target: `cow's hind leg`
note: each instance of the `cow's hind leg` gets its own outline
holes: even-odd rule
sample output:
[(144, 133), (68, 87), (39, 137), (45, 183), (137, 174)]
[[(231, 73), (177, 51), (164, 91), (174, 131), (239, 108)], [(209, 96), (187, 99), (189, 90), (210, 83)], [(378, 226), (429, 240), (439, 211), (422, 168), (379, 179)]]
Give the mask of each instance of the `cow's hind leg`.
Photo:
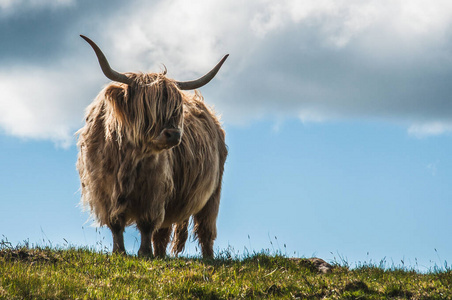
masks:
[(112, 233), (113, 239), (113, 253), (121, 253), (125, 254), (125, 250), (123, 234), (124, 233), (125, 223), (124, 217), (121, 215), (116, 218), (116, 219), (112, 221), (108, 224), (107, 225), (110, 229)]
[(169, 243), (172, 230), (172, 226), (167, 228), (161, 228), (154, 233), (152, 237), (152, 239), (154, 247), (154, 255), (157, 257), (161, 258), (165, 258), (166, 254), (166, 250), (167, 246)]
[(175, 226), (174, 237), (172, 244), (172, 247), (171, 252), (176, 256), (184, 250), (186, 241), (187, 241), (188, 235), (188, 228), (189, 220), (186, 220), (181, 223), (180, 223)]
[(217, 234), (216, 225), (216, 221), (218, 213), (220, 200), (220, 186), (214, 193), (200, 212), (194, 215), (194, 231), (197, 238), (200, 244), (202, 251), (203, 258), (209, 259), (213, 258), (213, 244)]

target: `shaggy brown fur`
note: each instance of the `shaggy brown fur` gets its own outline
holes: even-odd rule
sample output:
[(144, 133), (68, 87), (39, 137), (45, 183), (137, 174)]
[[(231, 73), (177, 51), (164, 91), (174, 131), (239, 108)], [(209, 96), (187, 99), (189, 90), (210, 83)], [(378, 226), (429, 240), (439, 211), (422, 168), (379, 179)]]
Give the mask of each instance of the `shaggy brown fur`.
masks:
[[(87, 205), (101, 226), (106, 225), (111, 229), (113, 236), (113, 252), (125, 252), (123, 234), (125, 226), (136, 224), (141, 234), (141, 244), (138, 255), (152, 255), (151, 239), (154, 244), (154, 255), (165, 256), (173, 225), (176, 227), (172, 250), (176, 254), (182, 251), (187, 237), (187, 226), (189, 218), (193, 216), (195, 233), (201, 246), (203, 257), (213, 257), (213, 243), (216, 237), (216, 219), (218, 214), (223, 170), (227, 154), (224, 132), (216, 116), (205, 104), (199, 93), (187, 94), (180, 91), (174, 81), (161, 74), (130, 74), (128, 76), (133, 79), (133, 84), (112, 83), (103, 89), (91, 105), (87, 108), (86, 125), (78, 131), (78, 141), (79, 153), (77, 167), (80, 175), (82, 190), (82, 202)], [(168, 134), (169, 130), (183, 133), (180, 140)]]

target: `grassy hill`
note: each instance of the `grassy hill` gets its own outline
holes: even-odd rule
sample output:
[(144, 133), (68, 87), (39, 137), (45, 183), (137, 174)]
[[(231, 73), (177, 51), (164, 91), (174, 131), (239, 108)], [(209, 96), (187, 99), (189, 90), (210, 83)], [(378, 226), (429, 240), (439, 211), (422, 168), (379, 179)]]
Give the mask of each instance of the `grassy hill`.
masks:
[(336, 265), (327, 273), (321, 273), (315, 263), (305, 259), (292, 259), (276, 255), (256, 254), (240, 259), (231, 258), (227, 253), (211, 261), (205, 261), (195, 258), (174, 258), (150, 260), (127, 256), (97, 253), (87, 249), (64, 249), (13, 247), (4, 244), (0, 248), (0, 299), (194, 299), (280, 298), (285, 299), (452, 299), (452, 270), (433, 270), (428, 273), (419, 273), (412, 270), (393, 268), (389, 270), (369, 265), (351, 269), (346, 266)]

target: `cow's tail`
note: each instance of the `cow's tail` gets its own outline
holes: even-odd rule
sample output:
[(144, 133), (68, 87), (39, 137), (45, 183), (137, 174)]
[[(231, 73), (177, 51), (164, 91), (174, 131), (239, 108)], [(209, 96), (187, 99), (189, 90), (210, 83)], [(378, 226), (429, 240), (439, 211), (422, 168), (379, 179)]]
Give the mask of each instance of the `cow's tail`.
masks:
[(186, 220), (181, 223), (179, 223), (175, 225), (174, 236), (172, 242), (172, 248), (171, 250), (172, 254), (176, 256), (184, 250), (186, 241), (187, 241), (188, 235), (188, 230), (189, 220)]

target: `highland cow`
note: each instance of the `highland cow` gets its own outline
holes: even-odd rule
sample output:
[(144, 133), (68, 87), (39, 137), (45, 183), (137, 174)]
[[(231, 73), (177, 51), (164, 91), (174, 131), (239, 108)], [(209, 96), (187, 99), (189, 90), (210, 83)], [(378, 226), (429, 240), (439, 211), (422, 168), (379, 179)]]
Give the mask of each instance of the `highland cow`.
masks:
[(176, 255), (183, 250), (187, 237), (188, 219), (193, 218), (195, 236), (199, 242), (204, 258), (213, 258), (213, 244), (217, 235), (216, 224), (219, 207), (223, 171), (227, 153), (224, 131), (213, 111), (206, 106), (200, 93), (189, 94), (181, 90), (194, 90), (208, 83), (216, 74), (226, 59), (227, 55), (208, 73), (197, 80), (181, 82), (167, 78), (165, 73), (120, 73), (112, 69), (99, 47), (87, 37), (82, 36), (94, 49), (103, 72), (112, 82), (105, 87), (87, 109), (85, 126), (77, 132), (79, 152), (77, 164), (81, 182), (82, 203), (89, 208), (100, 226), (107, 225), (113, 236), (113, 252), (125, 253), (123, 235), (125, 227), (135, 224), (142, 236), (138, 255), (164, 257), (175, 226), (172, 250)]

